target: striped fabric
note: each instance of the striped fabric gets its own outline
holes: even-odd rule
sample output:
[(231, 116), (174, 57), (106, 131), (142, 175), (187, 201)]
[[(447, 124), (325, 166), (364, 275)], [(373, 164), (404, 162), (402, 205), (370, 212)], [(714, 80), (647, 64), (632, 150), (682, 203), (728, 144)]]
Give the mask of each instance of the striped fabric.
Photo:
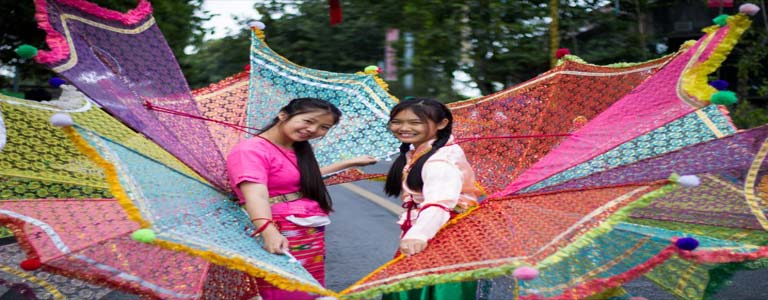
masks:
[[(285, 219), (286, 215), (273, 215), (273, 219), (280, 229), (281, 233), (289, 239), (290, 252), (301, 264), (320, 284), (324, 285), (325, 279), (325, 227), (306, 227), (297, 225)], [(264, 300), (277, 299), (292, 299), (296, 300), (313, 299), (317, 298), (318, 296), (298, 291), (289, 291), (281, 290), (271, 285), (264, 280), (258, 279), (258, 288), (261, 295)]]

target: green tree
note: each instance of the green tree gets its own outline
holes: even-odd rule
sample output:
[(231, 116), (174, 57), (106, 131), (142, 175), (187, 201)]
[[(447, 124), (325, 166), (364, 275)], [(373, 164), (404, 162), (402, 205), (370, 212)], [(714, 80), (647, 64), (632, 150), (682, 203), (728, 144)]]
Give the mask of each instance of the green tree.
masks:
[[(327, 1), (304, 1), (300, 3), (279, 1), (257, 3), (254, 9), (264, 16), (260, 21), (266, 24), (265, 34), (267, 43), (277, 52), (296, 64), (326, 71), (350, 73), (361, 71), (368, 65), (374, 65), (383, 59), (384, 29), (376, 20), (377, 14), (381, 14), (376, 6), (344, 4), (344, 22), (335, 26), (329, 26)], [(240, 71), (248, 62), (250, 39), (250, 32), (246, 24), (248, 20), (240, 20), (242, 30), (228, 37), (218, 40), (207, 41), (200, 47), (198, 52), (182, 60), (191, 68), (185, 69), (191, 87), (200, 87)], [(284, 13), (287, 11), (295, 11), (295, 13)]]
[[(343, 1), (344, 21), (337, 26), (329, 26), (327, 1), (319, 0), (294, 1), (290, 0), (273, 0), (257, 3), (254, 8), (265, 17), (261, 20), (266, 24), (266, 40), (274, 50), (298, 65), (335, 72), (356, 72), (368, 65), (384, 61), (384, 33), (387, 28), (398, 28), (402, 39), (394, 45), (398, 49), (399, 81), (389, 82), (392, 93), (402, 98), (409, 95), (429, 96), (448, 101), (466, 98), (453, 88), (456, 72), (464, 72), (469, 78), (465, 84), (479, 89), (482, 94), (489, 94), (520, 83), (549, 69), (549, 0), (444, 0), (411, 0), (407, 1), (383, 0)], [(561, 45), (590, 63), (607, 64), (624, 61), (639, 62), (660, 56), (654, 46), (665, 39), (666, 32), (653, 26), (654, 13), (690, 8), (707, 11), (704, 3), (689, 5), (679, 1), (629, 0), (614, 1), (598, 0), (561, 0), (559, 15)], [(235, 53), (247, 50), (249, 34), (244, 24), (243, 31), (225, 42), (208, 41), (198, 54), (187, 57), (192, 68), (185, 70), (193, 86), (200, 86), (240, 71), (247, 62), (247, 57)], [(739, 70), (749, 70), (750, 96), (760, 92), (756, 84), (765, 81), (763, 64), (751, 64), (767, 51), (757, 40), (751, 42), (750, 33), (758, 28), (757, 22), (734, 51), (736, 57), (742, 51), (750, 52), (751, 58), (743, 60)], [(404, 67), (404, 33), (412, 34), (414, 55), (409, 67)], [(414, 86), (407, 90), (402, 79), (406, 73), (413, 77)]]
[[(0, 0), (0, 68), (6, 72), (15, 72), (17, 67), (24, 80), (21, 84), (29, 83), (34, 84), (40, 82), (40, 79), (46, 80), (53, 74), (48, 69), (29, 60), (23, 60), (13, 51), (19, 46), (23, 44), (29, 44), (39, 48), (43, 46), (45, 34), (42, 30), (37, 29), (37, 24), (34, 18), (35, 9), (32, 1)], [(0, 80), (0, 90), (12, 88), (13, 80), (11, 77)]]
[(750, 128), (768, 123), (768, 112), (765, 108), (768, 104), (768, 46), (768, 26), (765, 19), (757, 17), (750, 29), (746, 31), (730, 56), (737, 58), (725, 62), (737, 70), (736, 83), (736, 91), (741, 101), (733, 108), (732, 117), (739, 128)]

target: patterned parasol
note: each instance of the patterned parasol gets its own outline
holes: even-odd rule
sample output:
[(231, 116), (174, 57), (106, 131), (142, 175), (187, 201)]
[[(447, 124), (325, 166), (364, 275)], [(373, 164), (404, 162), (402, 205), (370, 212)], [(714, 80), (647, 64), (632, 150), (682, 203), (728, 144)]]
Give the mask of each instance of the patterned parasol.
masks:
[[(755, 260), (768, 254), (762, 246), (767, 236), (759, 224), (765, 217), (756, 183), (761, 181), (765, 155), (762, 146), (767, 136), (764, 127), (737, 134), (721, 106), (707, 104), (715, 89), (707, 85), (707, 75), (716, 70), (750, 22), (744, 14), (728, 17), (727, 25), (708, 27), (700, 41), (686, 43), (678, 53), (651, 62), (603, 67), (580, 65), (572, 55), (558, 67), (508, 91), (450, 105), (460, 122), (457, 127), (465, 149), (489, 195), (480, 207), (451, 221), (421, 254), (410, 257), (401, 256), (386, 264), (342, 292), (345, 298), (357, 299), (435, 284), (491, 278), (480, 283), (479, 299), (563, 299), (606, 298), (603, 292), (646, 274), (676, 295), (704, 295), (726, 277), (708, 278), (707, 273), (717, 268), (705, 264)], [(699, 175), (697, 187), (682, 187), (674, 173)], [(699, 249), (690, 248), (691, 238), (699, 242)], [(530, 266), (538, 269), (538, 277), (530, 275)], [(492, 134), (480, 131), (490, 126)], [(715, 193), (730, 196), (713, 198)]]
[[(107, 10), (85, 1), (36, 1), (38, 23), (46, 32), (51, 51), (42, 51), (34, 59), (52, 68), (104, 109), (96, 108), (88, 100), (75, 109), (65, 109), (75, 121), (59, 129), (47, 125), (52, 113), (63, 109), (40, 108), (18, 99), (4, 98), (3, 107), (9, 139), (21, 145), (6, 146), (1, 155), (15, 168), (1, 170), (4, 184), (26, 185), (26, 176), (33, 172), (38, 182), (54, 182), (61, 189), (89, 192), (87, 197), (40, 196), (25, 190), (2, 199), (24, 199), (2, 202), (3, 223), (10, 223), (28, 253), (45, 267), (87, 279), (137, 291), (158, 298), (239, 298), (253, 293), (252, 277), (261, 277), (281, 288), (334, 296), (298, 264), (283, 256), (266, 253), (252, 237), (249, 218), (231, 199), (224, 168), (224, 157), (234, 142), (250, 136), (292, 98), (306, 96), (317, 97), (338, 105), (346, 117), (326, 138), (315, 145), (319, 163), (328, 164), (344, 158), (364, 154), (385, 157), (395, 147), (396, 139), (382, 134), (393, 99), (373, 73), (339, 74), (298, 67), (273, 52), (258, 38), (254, 37), (249, 98), (222, 99), (221, 94), (243, 92), (225, 81), (192, 94), (150, 13), (149, 2), (139, 1), (137, 8), (124, 14)], [(44, 143), (35, 138), (19, 139), (22, 126), (33, 126), (47, 137)], [(339, 182), (365, 175), (350, 172), (332, 179)], [(361, 132), (374, 132), (362, 143)], [(51, 155), (47, 149), (68, 149)], [(93, 251), (79, 260), (80, 251)], [(142, 244), (131, 240), (131, 236), (151, 244)], [(120, 265), (129, 265), (132, 269), (121, 272)], [(216, 122), (208, 122), (210, 114), (217, 116)], [(37, 144), (58, 145), (42, 149)], [(62, 213), (44, 214), (52, 209)], [(229, 291), (230, 284), (240, 287)], [(67, 118), (58, 114), (54, 119)], [(143, 263), (131, 263), (143, 258)]]

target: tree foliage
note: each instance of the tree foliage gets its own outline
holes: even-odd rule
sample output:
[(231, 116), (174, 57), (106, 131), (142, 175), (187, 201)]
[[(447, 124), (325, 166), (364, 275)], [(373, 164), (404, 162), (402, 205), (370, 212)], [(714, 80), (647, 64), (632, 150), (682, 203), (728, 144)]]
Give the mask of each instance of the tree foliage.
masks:
[[(399, 81), (390, 83), (394, 94), (401, 96), (413, 95), (430, 96), (449, 101), (466, 98), (453, 87), (457, 84), (457, 72), (463, 72), (468, 78), (463, 86), (477, 88), (483, 94), (489, 94), (525, 81), (549, 69), (549, 21), (548, 0), (471, 0), (413, 0), (405, 2), (392, 0), (363, 0), (343, 2), (344, 21), (339, 25), (329, 27), (327, 1), (317, 0), (298, 1), (274, 0), (255, 5), (266, 24), (267, 42), (278, 52), (298, 64), (313, 68), (339, 72), (353, 72), (384, 60), (384, 36), (386, 28), (398, 28), (401, 33), (401, 40), (394, 45), (399, 51)], [(606, 1), (593, 0), (589, 1), (563, 1), (560, 13), (564, 44), (575, 48), (572, 52), (596, 63), (607, 63), (648, 59), (651, 55), (647, 46), (649, 38), (636, 26), (644, 11), (657, 4), (643, 2), (633, 7), (641, 10), (616, 15), (609, 9), (605, 11)], [(414, 56), (407, 66), (402, 55), (406, 45), (402, 38), (406, 33), (412, 35)], [(405, 74), (412, 76), (414, 84), (409, 90), (402, 84)], [(208, 57), (216, 54), (210, 51), (200, 55)], [(598, 34), (582, 34), (598, 29)]]
[[(266, 40), (274, 50), (298, 65), (329, 71), (350, 73), (363, 70), (367, 65), (384, 64), (385, 33), (388, 28), (400, 29), (400, 40), (394, 45), (398, 54), (398, 80), (390, 82), (391, 92), (400, 98), (411, 95), (435, 97), (444, 101), (453, 101), (465, 98), (466, 87), (475, 88), (486, 95), (525, 81), (549, 69), (549, 0), (408, 0), (368, 0), (342, 1), (344, 19), (341, 24), (330, 26), (327, 0), (263, 0), (254, 5), (266, 26)], [(700, 13), (717, 14), (719, 9), (707, 8), (705, 2), (646, 0), (559, 0), (559, 44), (590, 63), (601, 64), (644, 61), (665, 54), (656, 50), (655, 45), (669, 42), (669, 33), (661, 28), (657, 19), (659, 12), (669, 12), (667, 23), (675, 21), (681, 10), (696, 10)], [(243, 70), (248, 61), (250, 36), (245, 20), (241, 20), (242, 30), (220, 39), (202, 41), (204, 14), (197, 14), (204, 0), (153, 0), (154, 16), (179, 61), (191, 87), (201, 87)], [(768, 29), (759, 14), (724, 66), (712, 79), (728, 79), (740, 97), (751, 102), (734, 107), (733, 117), (737, 124), (746, 128), (762, 122), (760, 107), (764, 106), (768, 87)], [(22, 42), (43, 48), (43, 32), (35, 28), (33, 4), (25, 1), (0, 0), (0, 59), (3, 65), (21, 65), (24, 76), (42, 83), (51, 73), (31, 62), (20, 62), (13, 51)], [(99, 5), (124, 12), (136, 5), (134, 0), (96, 0)], [(404, 59), (406, 33), (413, 37), (413, 58), (407, 65)], [(403, 80), (407, 75), (413, 79), (413, 87), (406, 87)], [(722, 11), (734, 14), (741, 1), (735, 1), (735, 7)], [(197, 53), (186, 55), (183, 50), (191, 45)], [(0, 80), (0, 87), (8, 87), (10, 80)], [(667, 53), (676, 50), (677, 45), (671, 44)], [(701, 33), (692, 32), (692, 39)], [(695, 24), (700, 28), (709, 24)]]

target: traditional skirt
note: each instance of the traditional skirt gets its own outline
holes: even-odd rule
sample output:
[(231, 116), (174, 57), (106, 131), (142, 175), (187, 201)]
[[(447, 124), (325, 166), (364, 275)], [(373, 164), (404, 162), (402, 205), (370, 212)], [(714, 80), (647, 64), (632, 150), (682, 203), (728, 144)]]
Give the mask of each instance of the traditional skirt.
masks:
[[(306, 227), (297, 225), (285, 219), (286, 216), (278, 215), (273, 215), (273, 220), (278, 226), (281, 232), (289, 241), (289, 251), (316, 280), (322, 285), (324, 285), (325, 277), (324, 269), (325, 252), (324, 226), (320, 227)], [(280, 300), (287, 299), (296, 300), (315, 299), (319, 296), (297, 291), (292, 292), (281, 290), (261, 279), (257, 279), (259, 292), (263, 300)]]

